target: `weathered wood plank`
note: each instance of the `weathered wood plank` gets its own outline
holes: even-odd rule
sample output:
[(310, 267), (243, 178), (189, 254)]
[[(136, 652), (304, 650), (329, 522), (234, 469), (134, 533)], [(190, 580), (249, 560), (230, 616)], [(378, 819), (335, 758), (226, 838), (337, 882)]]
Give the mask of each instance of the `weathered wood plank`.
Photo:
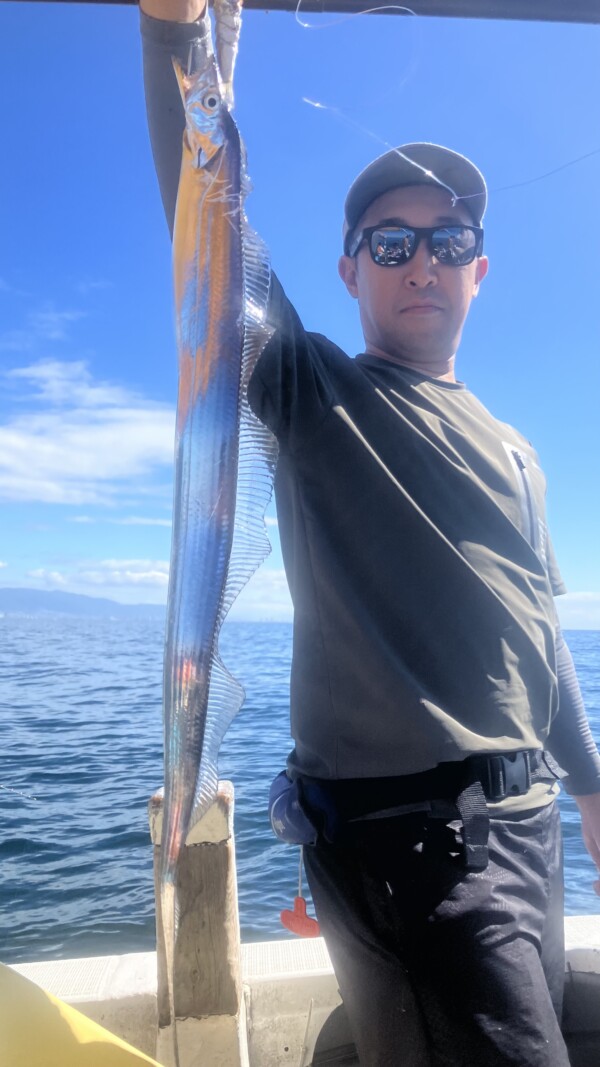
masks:
[[(196, 824), (189, 836), (180, 861), (178, 882), (180, 922), (175, 958), (175, 1009), (177, 1017), (198, 1019), (207, 1016), (238, 1015), (241, 997), (240, 956), (240, 940), (233, 827), (233, 788), (230, 782), (220, 782), (217, 799), (203, 820)], [(150, 800), (151, 833), (154, 846), (154, 868), (157, 926), (158, 1005), (160, 1027), (169, 1022), (165, 951), (159, 892), (160, 846), (162, 823), (162, 795), (158, 794)]]

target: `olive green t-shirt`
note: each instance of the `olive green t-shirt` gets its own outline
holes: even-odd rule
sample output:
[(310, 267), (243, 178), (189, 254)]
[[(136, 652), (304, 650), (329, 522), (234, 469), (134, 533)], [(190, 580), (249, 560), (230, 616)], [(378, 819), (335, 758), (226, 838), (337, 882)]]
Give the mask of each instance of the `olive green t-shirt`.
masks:
[(275, 484), (283, 555), (295, 609), (290, 715), (295, 746), (288, 763), (293, 772), (326, 779), (395, 776), (419, 772), (472, 754), (542, 748), (557, 707), (554, 595), (564, 591), (546, 527), (544, 476), (532, 446), (510, 426), (495, 419), (465, 385), (428, 378), (370, 354), (351, 359), (326, 338), (306, 332), (274, 278), (270, 315), (277, 332), (259, 361), (250, 384), (250, 405), (278, 436), (280, 453)]

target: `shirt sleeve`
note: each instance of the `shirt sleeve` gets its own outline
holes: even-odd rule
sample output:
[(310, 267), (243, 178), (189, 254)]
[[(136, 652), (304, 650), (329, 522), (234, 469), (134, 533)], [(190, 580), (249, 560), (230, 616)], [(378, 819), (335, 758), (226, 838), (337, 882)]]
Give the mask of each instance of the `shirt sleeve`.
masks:
[(560, 572), (553, 546), (549, 533), (547, 531), (546, 550), (546, 568), (553, 595), (557, 596), (567, 593), (567, 588)]
[(250, 405), (256, 414), (292, 452), (299, 450), (308, 442), (324, 420), (332, 405), (331, 364), (337, 358), (347, 360), (347, 356), (323, 336), (305, 331), (299, 317), (276, 276), (272, 274), (268, 313), (269, 324), (274, 327), (274, 334), (259, 359), (249, 384), (248, 397)]
[(576, 796), (600, 792), (600, 756), (591, 731), (571, 654), (560, 629), (557, 624), (556, 635), (556, 656), (559, 702), (558, 712), (552, 723), (547, 744), (548, 751), (566, 773), (563, 783), (568, 792)]
[(148, 127), (154, 162), (169, 231), (172, 237), (182, 154), (182, 141), (185, 124), (184, 110), (172, 62), (172, 57), (177, 57), (183, 65), (187, 64), (190, 48), (202, 31), (202, 20), (190, 23), (180, 23), (155, 19), (140, 11), (140, 24), (143, 54), (144, 86)]

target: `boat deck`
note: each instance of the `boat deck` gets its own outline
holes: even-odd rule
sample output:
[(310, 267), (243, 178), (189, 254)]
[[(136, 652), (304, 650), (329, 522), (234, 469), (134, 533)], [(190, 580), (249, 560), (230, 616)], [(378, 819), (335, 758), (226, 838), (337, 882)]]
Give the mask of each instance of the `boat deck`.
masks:
[[(307, 940), (284, 940), (242, 944), (241, 957), (245, 1018), (242, 1023), (249, 1039), (241, 1057), (242, 1067), (307, 1067), (312, 1063), (357, 1063), (353, 1058), (328, 1060), (315, 1052), (324, 1025), (341, 1002), (328, 953), (322, 938)], [(156, 1055), (157, 998), (156, 953), (149, 952), (101, 957), (15, 964), (17, 971), (78, 1009), (147, 1054)], [(579, 915), (565, 919), (567, 954), (567, 1022), (578, 1034), (573, 1063), (580, 1067), (598, 1063), (598, 1032), (593, 1028), (600, 1026), (600, 915)], [(221, 1048), (218, 1018), (213, 1025), (214, 1050), (205, 1047), (197, 1062), (216, 1067), (226, 1067), (233, 1062)], [(344, 1046), (344, 1019), (337, 1034), (338, 1049)], [(577, 982), (577, 995), (569, 997), (569, 990)]]

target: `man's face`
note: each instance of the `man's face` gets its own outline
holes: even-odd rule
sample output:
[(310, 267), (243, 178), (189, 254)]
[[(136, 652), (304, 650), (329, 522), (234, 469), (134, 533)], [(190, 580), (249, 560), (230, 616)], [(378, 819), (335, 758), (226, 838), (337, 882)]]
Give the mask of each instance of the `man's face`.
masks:
[[(440, 264), (430, 253), (426, 241), (421, 240), (413, 258), (403, 264), (385, 267), (373, 262), (365, 242), (353, 258), (342, 256), (339, 265), (340, 274), (352, 296), (358, 300), (367, 350), (411, 366), (429, 366), (448, 360), (456, 353), (469, 306), (487, 272), (487, 258), (480, 257), (467, 266), (459, 267)], [(461, 202), (453, 206), (450, 194), (443, 187), (420, 185), (391, 190), (371, 202), (355, 231), (383, 223), (422, 227), (463, 223), (473, 226), (473, 220)]]

